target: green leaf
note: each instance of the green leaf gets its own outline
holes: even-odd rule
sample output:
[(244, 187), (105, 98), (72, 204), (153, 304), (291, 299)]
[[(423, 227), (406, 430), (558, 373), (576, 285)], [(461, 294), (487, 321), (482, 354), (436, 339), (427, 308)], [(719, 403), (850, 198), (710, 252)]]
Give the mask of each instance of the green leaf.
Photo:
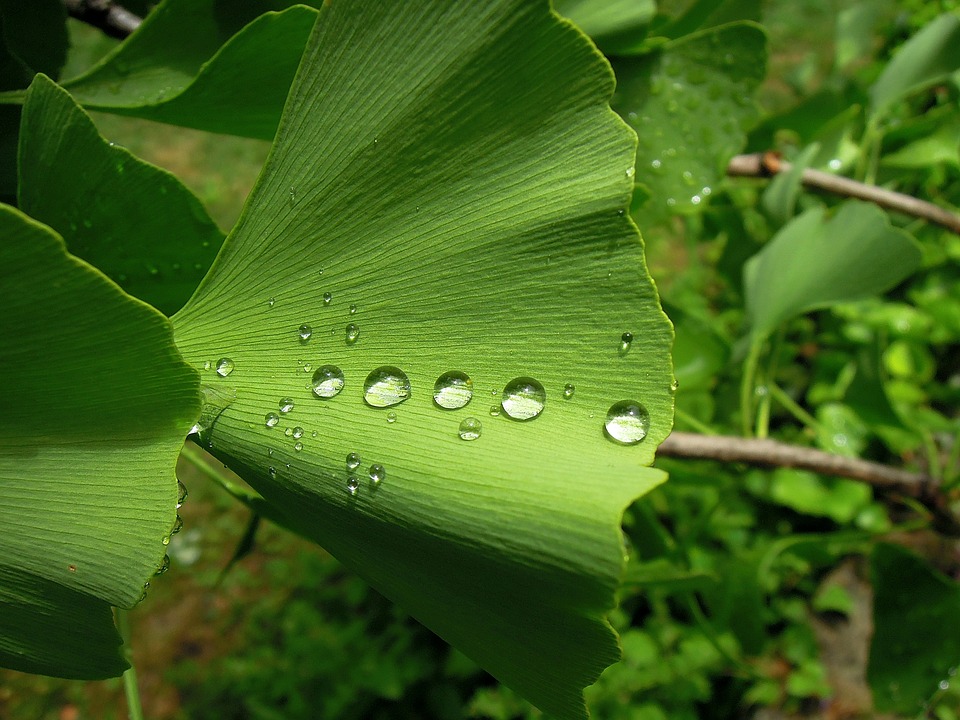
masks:
[[(624, 560), (620, 519), (624, 506), (662, 481), (663, 473), (646, 467), (671, 427), (670, 329), (646, 271), (638, 233), (624, 210), (630, 201), (633, 136), (608, 108), (614, 80), (602, 58), (579, 31), (550, 13), (548, 4), (515, 0), (451, 5), (444, 0), (389, 4), (370, 1), (329, 5), (322, 13), (294, 84), (272, 154), (254, 191), (205, 282), (174, 320), (180, 349), (194, 366), (228, 357), (235, 368), (225, 377), (209, 371), (204, 381), (227, 400), (208, 409), (204, 441), (288, 518), (288, 525), (315, 540), (437, 633), (544, 710), (560, 718), (584, 718), (581, 690), (618, 656), (615, 637), (602, 617), (611, 607)], [(546, 409), (527, 423), (489, 413), (512, 378), (535, 377), (546, 390)], [(617, 445), (604, 436), (604, 419), (611, 405), (628, 398), (649, 411), (650, 433), (636, 446)], [(391, 409), (365, 405), (362, 386), (369, 372), (386, 365), (401, 367), (413, 385), (410, 398)], [(454, 369), (471, 375), (475, 395), (462, 410), (441, 410), (431, 399), (437, 376)], [(346, 384), (338, 396), (320, 400), (310, 390), (311, 373), (326, 363), (340, 367)], [(471, 416), (483, 424), (478, 440), (459, 440), (458, 425)], [(349, 494), (345, 457), (360, 454), (357, 493)], [(370, 464), (382, 464), (387, 476), (376, 486), (366, 476)], [(348, 322), (360, 327), (355, 342), (344, 342)], [(628, 352), (620, 351), (624, 331), (634, 335)], [(283, 415), (274, 428), (264, 422), (271, 411)], [(313, 328), (308, 340), (299, 337), (302, 323)], [(562, 396), (567, 383), (577, 386), (572, 398)]]
[(629, 48), (641, 42), (646, 35), (648, 25), (655, 15), (656, 7), (654, 0), (554, 0), (554, 7), (556, 12), (568, 18), (592, 38), (599, 48), (606, 53), (610, 53)]
[(957, 583), (935, 571), (919, 557), (896, 545), (878, 544), (874, 550), (871, 562), (871, 572), (874, 595), (874, 633), (870, 649), (868, 677), (877, 711), (912, 715), (920, 712), (925, 703), (937, 690), (938, 685), (960, 661), (960, 635), (953, 631), (960, 611), (960, 588)]
[(692, 34), (699, 30), (744, 20), (761, 21), (761, 9), (759, 0), (695, 0), (679, 16), (656, 29), (657, 35), (673, 39)]
[(804, 514), (822, 517), (828, 517), (840, 524), (850, 523), (858, 512), (870, 503), (872, 495), (869, 485), (851, 480), (839, 478), (823, 478), (811, 472), (784, 468), (779, 468), (772, 474), (770, 488), (770, 500)]
[(886, 168), (903, 169), (928, 169), (939, 164), (949, 165), (955, 168), (960, 167), (960, 117), (957, 116), (955, 108), (949, 108), (949, 113), (944, 115), (939, 126), (931, 129), (923, 136), (905, 145), (894, 152), (884, 155), (881, 159), (881, 165)]
[[(268, 139), (273, 137), (286, 94), (317, 12), (312, 9), (281, 0), (266, 2), (245, 1), (232, 3), (228, 13), (214, 0), (166, 0), (147, 17), (137, 32), (82, 76), (62, 83), (86, 108), (134, 116), (216, 132)], [(264, 12), (272, 8), (286, 8), (280, 12)]]
[(811, 310), (866, 297), (886, 291), (907, 277), (919, 266), (921, 257), (917, 244), (908, 233), (892, 227), (884, 211), (870, 204), (848, 201), (827, 221), (821, 208), (811, 209), (792, 220), (758, 253), (748, 261), (744, 268), (747, 313), (755, 336), (764, 337), (785, 320)]
[(123, 148), (113, 146), (99, 135), (92, 121), (65, 91), (41, 74), (31, 85), (24, 108), (19, 156), (20, 177), (19, 206), (28, 214), (52, 227), (66, 240), (71, 252), (98, 267), (128, 292), (148, 302), (168, 315), (179, 309), (193, 293), (219, 249), (223, 236), (197, 198), (171, 174), (140, 160)]
[(5, 330), (0, 341), (0, 371), (5, 380), (3, 416), (0, 423), (0, 664), (17, 669), (75, 678), (100, 678), (119, 674), (126, 667), (118, 652), (119, 639), (113, 627), (109, 606), (132, 607), (140, 598), (145, 584), (159, 566), (164, 554), (163, 538), (169, 535), (176, 517), (177, 483), (173, 470), (182, 440), (198, 412), (196, 373), (182, 362), (173, 343), (170, 323), (157, 312), (127, 296), (94, 269), (66, 253), (62, 242), (52, 231), (11, 208), (0, 205), (0, 323)]
[(803, 192), (802, 177), (803, 172), (814, 160), (820, 151), (819, 143), (813, 143), (802, 151), (793, 161), (788, 171), (779, 173), (771, 181), (761, 197), (761, 205), (769, 216), (779, 224), (785, 224), (794, 216), (797, 202)]
[(613, 65), (619, 82), (613, 107), (637, 132), (639, 139), (636, 158), (636, 181), (648, 187), (652, 199), (636, 215), (642, 223), (671, 214), (696, 212), (725, 175), (726, 164), (746, 143), (745, 131), (758, 115), (752, 96), (765, 74), (766, 54), (766, 35), (760, 26), (745, 22), (714, 28), (668, 43), (660, 49), (642, 56), (613, 59)]
[(38, 72), (56, 76), (65, 62), (68, 48), (67, 15), (64, 3), (59, 0), (33, 0), (26, 2), (19, 0), (0, 0), (0, 17), (2, 21), (2, 41), (7, 50), (21, 62), (30, 72), (28, 76)]
[(871, 113), (879, 115), (887, 111), (895, 103), (923, 89), (944, 81), (960, 68), (960, 17), (953, 13), (945, 13), (934, 20), (905, 42), (870, 89)]

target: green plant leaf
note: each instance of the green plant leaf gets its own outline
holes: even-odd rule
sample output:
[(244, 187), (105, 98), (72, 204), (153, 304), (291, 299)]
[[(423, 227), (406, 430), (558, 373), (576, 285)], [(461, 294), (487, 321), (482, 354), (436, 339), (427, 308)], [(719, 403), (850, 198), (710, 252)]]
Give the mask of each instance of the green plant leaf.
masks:
[(266, 139), (273, 138), (286, 95), (316, 15), (315, 10), (288, 0), (240, 0), (227, 7), (215, 0), (167, 0), (150, 13), (137, 32), (82, 76), (63, 82), (63, 86), (86, 108), (134, 116), (210, 131)]
[(803, 191), (802, 178), (803, 171), (811, 164), (820, 151), (819, 143), (813, 143), (802, 151), (793, 161), (788, 171), (779, 173), (775, 176), (764, 191), (761, 197), (761, 204), (765, 211), (773, 220), (782, 225), (788, 222), (794, 215), (797, 203)]
[(960, 17), (953, 13), (945, 13), (934, 20), (905, 42), (870, 89), (871, 113), (878, 115), (887, 111), (892, 105), (908, 96), (945, 80), (960, 68)]
[(709, 29), (666, 44), (660, 49), (642, 56), (613, 59), (618, 82), (613, 108), (637, 131), (639, 139), (636, 160), (636, 181), (648, 187), (651, 198), (637, 215), (642, 223), (674, 213), (690, 213), (698, 210), (725, 175), (726, 163), (746, 144), (745, 130), (759, 114), (751, 96), (765, 75), (766, 53), (766, 36), (762, 28), (752, 23), (744, 22)]
[(642, 41), (646, 35), (648, 25), (657, 12), (654, 0), (554, 0), (554, 7), (556, 12), (570, 19), (594, 40), (598, 47), (606, 53), (612, 53), (632, 47)]
[(882, 543), (874, 549), (871, 560), (871, 575), (874, 593), (874, 635), (871, 643), (867, 677), (873, 693), (875, 707), (878, 711), (907, 714), (917, 714), (960, 660), (960, 636), (952, 631), (960, 610), (960, 588), (957, 583), (937, 572), (916, 555), (898, 546)]
[(29, 90), (23, 112), (19, 158), (20, 175), (19, 204), (22, 210), (56, 230), (66, 241), (71, 252), (99, 268), (126, 291), (142, 299), (169, 315), (179, 309), (195, 290), (219, 249), (223, 236), (198, 199), (172, 175), (103, 140), (87, 115), (65, 92), (45, 76), (39, 74)]
[(62, 241), (49, 229), (8, 206), (0, 206), (0, 322), (5, 329), (0, 344), (0, 370), (5, 380), (3, 416), (0, 425), (0, 664), (17, 669), (75, 678), (100, 678), (119, 674), (126, 667), (118, 652), (119, 639), (113, 627), (109, 606), (131, 607), (165, 555), (162, 539), (169, 535), (176, 517), (177, 483), (173, 470), (182, 441), (199, 409), (196, 373), (179, 359), (169, 323), (158, 312), (127, 296), (90, 266), (66, 253)]
[(822, 208), (811, 209), (792, 220), (758, 253), (744, 267), (746, 306), (752, 332), (758, 337), (765, 336), (785, 320), (811, 310), (876, 294), (892, 288), (919, 267), (921, 256), (916, 241), (907, 233), (891, 226), (885, 213), (874, 205), (849, 200), (842, 205), (833, 217), (825, 221)]
[[(544, 710), (560, 718), (585, 717), (581, 690), (618, 656), (614, 635), (602, 617), (611, 607), (624, 560), (620, 519), (624, 506), (662, 481), (664, 473), (646, 467), (671, 427), (670, 329), (647, 274), (637, 230), (625, 213), (632, 187), (633, 137), (607, 106), (614, 82), (605, 63), (579, 31), (550, 13), (548, 4), (514, 0), (452, 6), (443, 0), (390, 4), (367, 1), (331, 5), (322, 11), (287, 104), (274, 149), (241, 217), (197, 294), (174, 319), (178, 346), (195, 367), (224, 358), (225, 377), (208, 370), (211, 402), (202, 439), (287, 517), (289, 526), (314, 539), (418, 619)], [(510, 380), (528, 375), (542, 383), (548, 397), (542, 415), (525, 423), (490, 414)], [(614, 402), (635, 399), (650, 413), (649, 433), (641, 443), (624, 447), (603, 436), (605, 415)], [(393, 408), (372, 408), (363, 402), (363, 380), (379, 366), (398, 366), (412, 382), (410, 398)], [(452, 369), (470, 374), (476, 394), (463, 409), (441, 410), (431, 399), (437, 377)], [(346, 385), (338, 396), (320, 400), (310, 389), (311, 373), (326, 363), (341, 368)], [(471, 443), (458, 438), (458, 425), (470, 416), (482, 422), (482, 434)], [(355, 451), (362, 459), (355, 494), (349, 493), (345, 457)], [(365, 471), (374, 462), (385, 467), (386, 478), (375, 487)], [(354, 343), (344, 341), (348, 322), (360, 327)], [(623, 332), (634, 335), (628, 353), (621, 350)], [(264, 420), (271, 411), (283, 416), (272, 428)], [(572, 398), (562, 395), (567, 383), (577, 386)]]

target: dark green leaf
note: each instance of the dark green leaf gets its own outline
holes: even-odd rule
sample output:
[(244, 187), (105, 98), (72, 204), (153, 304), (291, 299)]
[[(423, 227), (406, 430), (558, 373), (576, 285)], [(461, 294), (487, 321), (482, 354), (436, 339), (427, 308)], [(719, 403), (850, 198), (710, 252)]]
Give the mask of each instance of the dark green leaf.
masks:
[(655, 0), (554, 0), (555, 11), (571, 20), (594, 40), (600, 49), (609, 54), (637, 45), (644, 39), (649, 24), (656, 12)]

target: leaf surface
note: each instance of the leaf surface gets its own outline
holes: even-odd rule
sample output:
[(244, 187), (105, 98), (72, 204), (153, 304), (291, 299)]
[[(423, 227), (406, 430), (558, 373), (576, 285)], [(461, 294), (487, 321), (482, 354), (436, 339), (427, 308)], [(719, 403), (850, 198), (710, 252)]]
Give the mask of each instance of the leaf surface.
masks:
[(42, 74), (35, 79), (24, 106), (19, 153), (20, 181), (18, 192), (20, 209), (56, 230), (66, 241), (71, 252), (96, 266), (129, 293), (139, 297), (168, 315), (179, 309), (193, 293), (219, 249), (223, 236), (200, 202), (175, 176), (132, 155), (129, 151), (113, 145), (100, 136), (90, 118), (64, 91)]
[(196, 373), (179, 358), (168, 321), (156, 311), (125, 295), (101, 274), (66, 253), (62, 241), (50, 230), (8, 206), (0, 206), (0, 325), (5, 329), (0, 344), (0, 370), (5, 380), (3, 416), (0, 427), (0, 664), (20, 670), (75, 678), (100, 678), (119, 674), (126, 667), (118, 652), (119, 638), (114, 630), (109, 606), (132, 607), (164, 556), (162, 539), (170, 534), (176, 516), (177, 484), (173, 469), (184, 436), (199, 410)]
[[(670, 329), (647, 274), (638, 233), (625, 213), (632, 189), (633, 136), (608, 108), (614, 82), (603, 60), (579, 32), (550, 13), (547, 4), (513, 0), (462, 5), (424, 0), (408, 4), (335, 3), (323, 11), (289, 98), (272, 155), (207, 280), (174, 320), (178, 345), (194, 366), (232, 360), (230, 374), (205, 373), (210, 400), (203, 440), (288, 517), (288, 525), (314, 539), (443, 637), (544, 710), (560, 718), (585, 717), (581, 689), (619, 656), (613, 632), (605, 621), (625, 561), (620, 518), (625, 505), (662, 481), (663, 473), (649, 468), (656, 446), (671, 429)], [(628, 399), (643, 403), (651, 418), (647, 438), (633, 446), (616, 445), (603, 434), (610, 405)], [(364, 402), (363, 384), (369, 373), (382, 365), (400, 367), (412, 383), (410, 397), (394, 407), (374, 408)], [(546, 390), (546, 406), (536, 419), (516, 422), (499, 409), (505, 384), (518, 377), (535, 377)], [(433, 402), (434, 381), (451, 369), (472, 377), (473, 399), (462, 409), (442, 409)], [(326, 363), (341, 368), (345, 387), (336, 397), (321, 400), (310, 390), (311, 374)], [(470, 416), (483, 423), (478, 440), (460, 440), (457, 427)], [(347, 454), (359, 454), (356, 494), (348, 493)], [(377, 487), (367, 475), (371, 464), (382, 465), (387, 475)], [(629, 352), (621, 353), (622, 333), (633, 333)], [(353, 343), (344, 335), (350, 322), (360, 329)], [(267, 428), (267, 414), (278, 413), (277, 425)], [(562, 395), (566, 383), (577, 388), (568, 400)]]

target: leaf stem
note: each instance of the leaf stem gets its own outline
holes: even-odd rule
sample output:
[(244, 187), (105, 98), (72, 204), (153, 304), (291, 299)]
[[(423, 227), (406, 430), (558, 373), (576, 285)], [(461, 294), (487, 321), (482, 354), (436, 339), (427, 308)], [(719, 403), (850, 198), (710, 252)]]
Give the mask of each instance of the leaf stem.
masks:
[(820, 429), (820, 424), (811, 414), (802, 407), (781, 388), (776, 383), (770, 382), (767, 385), (767, 389), (770, 395), (796, 419), (804, 425), (815, 432)]
[(699, 433), (706, 435), (716, 435), (717, 431), (712, 428), (689, 413), (675, 406), (674, 411), (676, 420), (688, 426)]
[(234, 482), (223, 474), (215, 470), (206, 459), (206, 455), (203, 450), (191, 442), (184, 444), (181, 452), (181, 456), (204, 475), (218, 485), (230, 495), (256, 512), (259, 512), (262, 498), (259, 494)]
[(755, 336), (751, 342), (747, 357), (744, 364), (740, 390), (740, 401), (741, 423), (743, 435), (749, 438), (752, 434), (753, 420), (753, 399), (756, 375), (764, 340)]
[(133, 660), (131, 641), (131, 634), (129, 618), (129, 611), (122, 608), (117, 608), (117, 621), (123, 644), (124, 654), (130, 666), (123, 673), (123, 683), (128, 709), (129, 720), (144, 720), (143, 712), (139, 692), (135, 667)]

